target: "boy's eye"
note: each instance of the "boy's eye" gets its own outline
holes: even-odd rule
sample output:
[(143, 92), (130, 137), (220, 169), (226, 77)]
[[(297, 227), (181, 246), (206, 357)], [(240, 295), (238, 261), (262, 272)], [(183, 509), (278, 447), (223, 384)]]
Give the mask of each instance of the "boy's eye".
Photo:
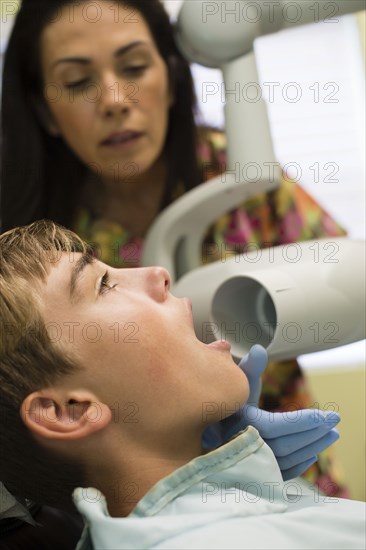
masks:
[(100, 283), (99, 290), (99, 294), (102, 294), (110, 290), (111, 290), (117, 286), (117, 283), (116, 283), (112, 285), (111, 286), (110, 281), (109, 273), (110, 272), (106, 271), (103, 276)]

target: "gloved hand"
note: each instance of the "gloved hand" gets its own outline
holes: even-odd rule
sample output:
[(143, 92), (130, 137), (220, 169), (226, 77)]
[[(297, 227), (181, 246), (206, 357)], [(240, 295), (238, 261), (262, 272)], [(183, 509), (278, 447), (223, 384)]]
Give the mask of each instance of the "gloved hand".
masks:
[(300, 475), (318, 460), (316, 455), (332, 444), (339, 438), (339, 434), (334, 427), (341, 420), (337, 413), (323, 411), (316, 409), (309, 409), (286, 412), (271, 413), (258, 408), (258, 402), (261, 391), (261, 375), (267, 365), (267, 354), (263, 346), (255, 345), (241, 361), (239, 365), (248, 378), (250, 389), (250, 394), (247, 402), (239, 411), (222, 421), (207, 427), (203, 434), (203, 446), (207, 448), (214, 448), (228, 440), (240, 431), (251, 425), (257, 429), (264, 440), (272, 449), (281, 470), (282, 476), (285, 481)]

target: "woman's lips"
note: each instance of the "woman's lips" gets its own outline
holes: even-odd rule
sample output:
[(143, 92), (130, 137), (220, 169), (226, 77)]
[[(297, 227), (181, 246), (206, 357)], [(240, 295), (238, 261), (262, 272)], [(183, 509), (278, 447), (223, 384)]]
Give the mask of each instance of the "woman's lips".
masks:
[(117, 132), (112, 134), (107, 138), (101, 142), (101, 146), (108, 147), (119, 148), (128, 146), (134, 144), (143, 136), (143, 132), (127, 131), (122, 132)]

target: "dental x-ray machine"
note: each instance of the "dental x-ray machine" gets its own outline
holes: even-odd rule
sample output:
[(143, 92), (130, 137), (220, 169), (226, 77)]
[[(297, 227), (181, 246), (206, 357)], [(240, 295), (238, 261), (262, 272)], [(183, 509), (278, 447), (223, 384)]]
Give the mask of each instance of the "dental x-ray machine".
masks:
[[(195, 329), (198, 337), (205, 342), (223, 338), (231, 342), (233, 356), (239, 359), (257, 342), (265, 347), (270, 358), (279, 360), (343, 345), (365, 338), (365, 243), (344, 238), (329, 238), (257, 250), (202, 266), (202, 241), (208, 227), (221, 216), (255, 194), (276, 188), (280, 183), (281, 169), (275, 158), (265, 102), (237, 101), (233, 94), (227, 94), (225, 109), (228, 160), (226, 173), (187, 193), (163, 211), (150, 230), (145, 243), (142, 265), (163, 265), (172, 275), (172, 292), (178, 296), (189, 296), (192, 300)], [(291, 27), (359, 11), (365, 9), (365, 0), (339, 0), (330, 2), (307, 0), (296, 2), (255, 0), (217, 1), (187, 0), (183, 3), (178, 19), (176, 39), (180, 49), (189, 61), (222, 69), (226, 90), (233, 90), (238, 79), (243, 86), (259, 84), (252, 42), (258, 37)], [(238, 178), (243, 166), (253, 168), (259, 176), (255, 181), (242, 181)]]

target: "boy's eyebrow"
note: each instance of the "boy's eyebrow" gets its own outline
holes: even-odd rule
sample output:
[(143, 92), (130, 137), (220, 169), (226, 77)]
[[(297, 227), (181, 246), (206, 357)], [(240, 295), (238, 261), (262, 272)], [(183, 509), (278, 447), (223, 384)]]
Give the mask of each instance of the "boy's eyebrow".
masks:
[(81, 274), (85, 267), (90, 264), (95, 263), (95, 259), (90, 253), (86, 252), (78, 259), (76, 264), (73, 268), (71, 273), (70, 284), (70, 301), (74, 301), (77, 293), (77, 284)]
[[(81, 64), (86, 65), (90, 63), (90, 59), (82, 57), (66, 57), (68, 58), (63, 58), (56, 61), (52, 66), (52, 69), (59, 64), (65, 62), (77, 63)], [(114, 52), (113, 56), (116, 58), (120, 56), (125, 54), (132, 49), (142, 44), (146, 43), (142, 41), (135, 41), (120, 48)]]

